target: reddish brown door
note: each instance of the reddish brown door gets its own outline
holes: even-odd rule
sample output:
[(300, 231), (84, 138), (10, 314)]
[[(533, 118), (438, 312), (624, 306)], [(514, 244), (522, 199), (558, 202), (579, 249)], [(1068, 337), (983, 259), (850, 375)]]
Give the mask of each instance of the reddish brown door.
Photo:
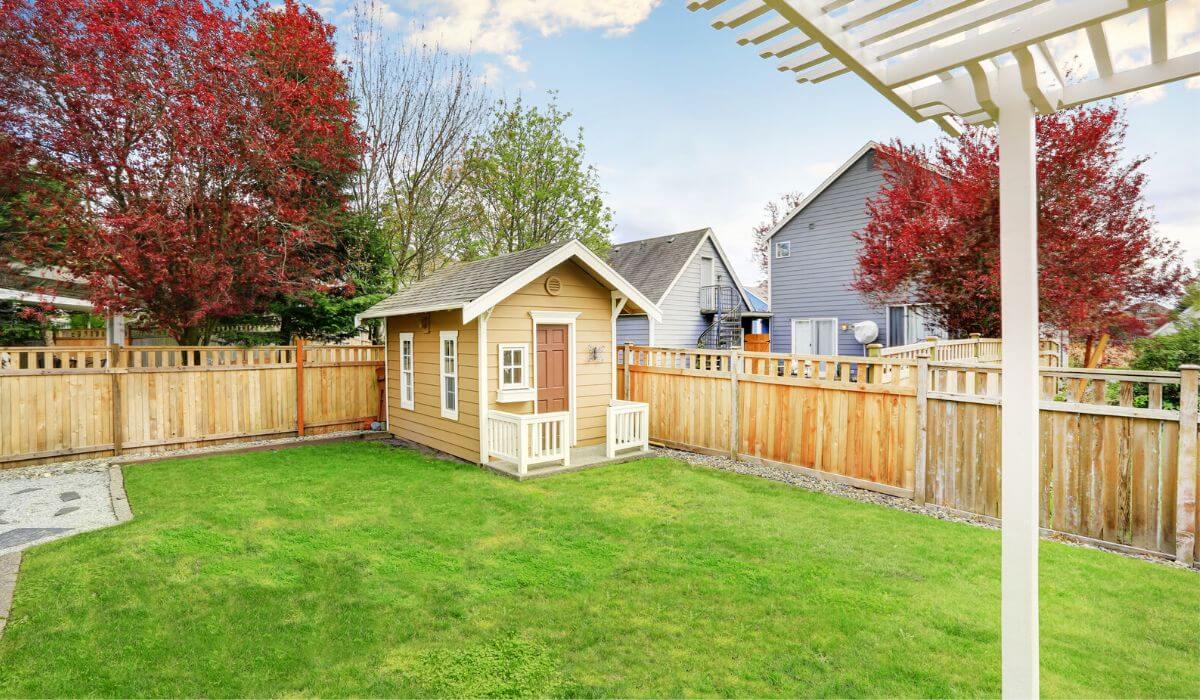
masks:
[(537, 346), (536, 368), (537, 376), (537, 412), (542, 413), (564, 411), (568, 410), (568, 330), (566, 325), (538, 325), (536, 334)]

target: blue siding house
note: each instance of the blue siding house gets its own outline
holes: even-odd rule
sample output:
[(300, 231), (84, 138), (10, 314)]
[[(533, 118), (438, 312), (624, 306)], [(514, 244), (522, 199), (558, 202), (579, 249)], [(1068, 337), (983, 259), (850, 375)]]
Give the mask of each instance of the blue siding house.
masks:
[(865, 227), (869, 220), (866, 203), (884, 187), (884, 179), (876, 165), (876, 143), (868, 142), (788, 214), (770, 235), (768, 299), (773, 316), (770, 331), (773, 353), (865, 355), (865, 346), (854, 338), (854, 324), (866, 321), (874, 322), (880, 330), (876, 342), (886, 345), (905, 345), (941, 332), (924, 318), (921, 305), (900, 304), (886, 307), (871, 306), (852, 286), (860, 243), (852, 235)]
[(730, 262), (710, 228), (614, 244), (609, 253), (609, 262), (615, 270), (657, 304), (662, 312), (663, 322), (657, 323), (643, 315), (622, 316), (618, 319), (617, 342), (685, 348), (706, 347), (740, 347), (743, 329), (750, 329), (755, 320), (770, 317), (766, 311), (755, 311)]

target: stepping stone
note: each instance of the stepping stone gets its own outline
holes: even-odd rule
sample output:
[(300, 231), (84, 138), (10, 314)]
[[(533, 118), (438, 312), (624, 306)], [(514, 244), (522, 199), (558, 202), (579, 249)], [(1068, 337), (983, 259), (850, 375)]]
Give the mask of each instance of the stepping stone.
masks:
[(79, 510), (81, 508), (74, 506), (64, 507), (57, 511), (54, 515), (56, 517), (68, 514)]
[(63, 502), (67, 502), (80, 499), (80, 496), (77, 492), (71, 491), (60, 493), (60, 500)]
[(14, 495), (19, 495), (39, 491), (43, 489), (40, 487), (33, 487), (29, 488), (23, 489), (14, 493)]
[(22, 545), (37, 541), (56, 534), (68, 531), (71, 528), (19, 528), (0, 533), (0, 549)]

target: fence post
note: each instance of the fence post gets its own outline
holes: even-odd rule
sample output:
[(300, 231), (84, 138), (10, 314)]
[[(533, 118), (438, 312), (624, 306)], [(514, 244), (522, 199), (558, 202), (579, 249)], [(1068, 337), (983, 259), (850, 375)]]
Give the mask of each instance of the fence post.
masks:
[(733, 460), (738, 460), (738, 448), (740, 439), (739, 394), (738, 376), (740, 360), (740, 354), (737, 349), (731, 349), (729, 359), (730, 364), (729, 368), (731, 383), (731, 419), (730, 442), (730, 455)]
[(1179, 437), (1178, 450), (1176, 527), (1176, 561), (1189, 565), (1195, 561), (1196, 492), (1197, 484), (1196, 464), (1197, 460), (1197, 416), (1198, 384), (1200, 380), (1200, 365), (1182, 365), (1180, 369)]
[(630, 396), (630, 371), (631, 355), (633, 346), (632, 342), (627, 341), (624, 352), (623, 359), (623, 376), (624, 384), (623, 386), (624, 400), (628, 401)]
[(981, 354), (980, 347), (981, 333), (970, 333), (969, 337), (972, 341), (973, 355), (977, 360)]
[[(871, 343), (866, 346), (867, 357), (881, 357), (881, 352), (883, 345), (880, 343)], [(870, 384), (875, 382), (876, 378), (876, 365), (866, 365), (867, 383)]]
[(111, 429), (113, 446), (112, 451), (114, 456), (121, 455), (123, 438), (122, 431), (123, 423), (120, 373), (118, 369), (122, 365), (121, 358), (121, 347), (115, 343), (109, 345), (109, 366), (111, 402)]
[(304, 343), (303, 338), (296, 336), (294, 340), (296, 363), (296, 404), (297, 430), (298, 436), (304, 436), (305, 433), (304, 414)]
[(916, 381), (916, 417), (917, 423), (916, 438), (917, 442), (914, 463), (914, 501), (919, 505), (924, 505), (926, 501), (925, 492), (927, 465), (927, 422), (928, 394), (930, 381), (929, 376), (929, 354), (925, 352), (918, 353), (916, 369), (917, 374)]
[(939, 361), (943, 358), (939, 357), (937, 347), (939, 338), (935, 336), (927, 336), (925, 339), (926, 342), (931, 343), (931, 347), (928, 350), (931, 360), (935, 361)]

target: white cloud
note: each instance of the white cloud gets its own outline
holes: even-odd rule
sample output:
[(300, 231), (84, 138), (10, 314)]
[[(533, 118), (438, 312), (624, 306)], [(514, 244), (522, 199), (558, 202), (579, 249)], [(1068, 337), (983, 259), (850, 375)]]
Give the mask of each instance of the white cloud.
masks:
[(518, 55), (511, 54), (504, 57), (504, 61), (506, 65), (513, 70), (521, 73), (528, 71), (529, 67), (529, 62)]
[(1185, 87), (1188, 89), (1200, 89), (1200, 77), (1194, 77), (1185, 81)]
[(502, 69), (496, 63), (485, 63), (479, 80), (486, 85), (497, 85), (502, 74)]
[(626, 34), (645, 19), (661, 0), (612, 0), (600, 4), (590, 0), (435, 0), (432, 9), (420, 18), (422, 25), (410, 35), (410, 41), (421, 43), (436, 43), (449, 50), (501, 54), (508, 65), (521, 73), (528, 68), (528, 63), (519, 56), (523, 33), (533, 30), (543, 36), (550, 36), (571, 29), (604, 30), (606, 36), (620, 36)]

